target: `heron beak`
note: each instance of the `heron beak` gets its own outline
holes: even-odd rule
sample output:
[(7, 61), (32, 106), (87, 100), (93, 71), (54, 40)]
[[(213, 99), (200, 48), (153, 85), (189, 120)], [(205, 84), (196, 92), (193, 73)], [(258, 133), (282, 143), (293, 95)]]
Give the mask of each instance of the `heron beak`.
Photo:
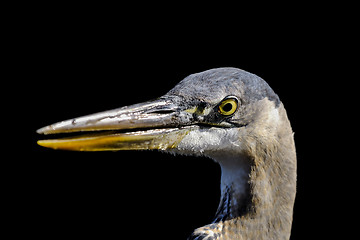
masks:
[(55, 149), (78, 151), (102, 151), (135, 150), (160, 149), (162, 150), (174, 148), (192, 128), (190, 118), (191, 114), (182, 110), (170, 100), (164, 99), (158, 99), (158, 100), (146, 102), (86, 116), (60, 122), (41, 128), (36, 131), (40, 134), (51, 134), (81, 132), (88, 132), (78, 136), (55, 139), (40, 140), (37, 142), (40, 146)]

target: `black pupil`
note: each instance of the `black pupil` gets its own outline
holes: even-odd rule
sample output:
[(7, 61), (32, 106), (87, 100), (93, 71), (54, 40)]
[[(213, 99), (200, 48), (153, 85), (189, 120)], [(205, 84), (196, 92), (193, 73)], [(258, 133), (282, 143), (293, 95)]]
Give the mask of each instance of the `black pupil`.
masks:
[(228, 103), (226, 104), (221, 108), (225, 111), (228, 112), (232, 110), (232, 104)]

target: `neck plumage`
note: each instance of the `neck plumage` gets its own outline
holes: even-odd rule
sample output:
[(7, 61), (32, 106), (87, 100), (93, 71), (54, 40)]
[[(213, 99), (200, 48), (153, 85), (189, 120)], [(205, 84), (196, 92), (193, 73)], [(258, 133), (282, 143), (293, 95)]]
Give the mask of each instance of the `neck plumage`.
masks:
[(220, 163), (222, 175), (221, 176), (221, 196), (220, 203), (213, 222), (214, 223), (231, 219), (238, 217), (246, 213), (251, 199), (250, 196), (249, 175), (251, 168), (248, 160), (241, 158), (235, 160), (230, 157), (226, 157), (222, 156), (220, 160), (216, 160)]
[(232, 164), (228, 164), (228, 159), (219, 161), (222, 169), (221, 186), (221, 200), (213, 223), (201, 230), (219, 237), (214, 239), (219, 240), (242, 239), (289, 239), (291, 230), (293, 206), (295, 197), (296, 183), (296, 168), (290, 164), (288, 166), (279, 167), (277, 160), (273, 158), (267, 157), (267, 159), (260, 161), (264, 164), (250, 164), (249, 159), (241, 159), (236, 166)]
[[(221, 226), (226, 229), (230, 239), (289, 239), (291, 230), (293, 207), (296, 189), (296, 162), (295, 151), (291, 151), (292, 147), (290, 149), (277, 146), (276, 149), (269, 149), (262, 154), (245, 158), (243, 156), (238, 159), (218, 159), (222, 169), (221, 186), (221, 200), (213, 223)], [(283, 156), (288, 156), (292, 159), (284, 159)]]

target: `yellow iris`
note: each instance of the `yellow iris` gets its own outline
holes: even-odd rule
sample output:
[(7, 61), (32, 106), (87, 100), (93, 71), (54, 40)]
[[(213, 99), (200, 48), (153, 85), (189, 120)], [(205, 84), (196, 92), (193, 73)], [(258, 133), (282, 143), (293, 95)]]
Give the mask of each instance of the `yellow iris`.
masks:
[(230, 99), (225, 99), (224, 102), (223, 100), (219, 106), (219, 111), (221, 114), (226, 116), (231, 115), (236, 111), (238, 106), (237, 104), (237, 100), (232, 98), (228, 98)]

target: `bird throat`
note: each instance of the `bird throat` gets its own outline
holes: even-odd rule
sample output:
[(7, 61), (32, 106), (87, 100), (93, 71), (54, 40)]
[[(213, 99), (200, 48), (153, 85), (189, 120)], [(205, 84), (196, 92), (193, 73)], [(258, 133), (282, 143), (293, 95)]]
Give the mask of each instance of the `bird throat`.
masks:
[(221, 197), (220, 201), (213, 223), (229, 220), (246, 214), (250, 207), (251, 203), (251, 198), (249, 182), (249, 177), (251, 168), (250, 163), (247, 159), (234, 159), (231, 157), (222, 156), (221, 159), (217, 159), (221, 167), (222, 172), (221, 181)]

